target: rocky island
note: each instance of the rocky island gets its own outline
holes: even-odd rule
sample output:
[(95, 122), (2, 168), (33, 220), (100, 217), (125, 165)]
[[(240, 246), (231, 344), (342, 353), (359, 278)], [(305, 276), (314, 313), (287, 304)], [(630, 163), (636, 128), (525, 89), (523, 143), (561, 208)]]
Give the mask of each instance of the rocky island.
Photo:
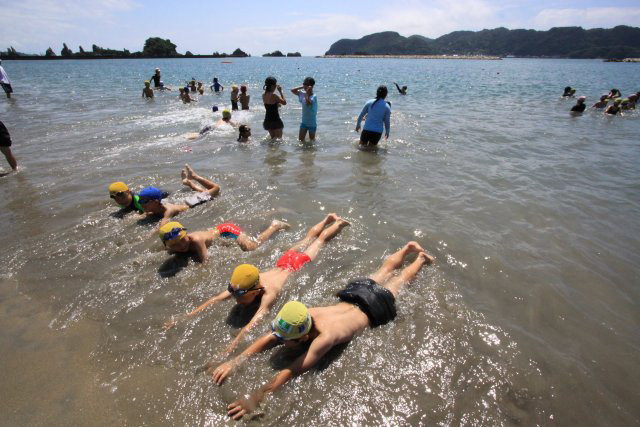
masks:
[(405, 37), (396, 32), (389, 31), (367, 35), (359, 39), (342, 39), (332, 44), (324, 56), (329, 58), (344, 57), (385, 57), (467, 59), (495, 59), (499, 57), (595, 58), (619, 59), (640, 57), (640, 27), (618, 26), (610, 29), (592, 29), (586, 30), (580, 27), (559, 27), (544, 31), (500, 28), (478, 31), (457, 31), (432, 39), (418, 35)]

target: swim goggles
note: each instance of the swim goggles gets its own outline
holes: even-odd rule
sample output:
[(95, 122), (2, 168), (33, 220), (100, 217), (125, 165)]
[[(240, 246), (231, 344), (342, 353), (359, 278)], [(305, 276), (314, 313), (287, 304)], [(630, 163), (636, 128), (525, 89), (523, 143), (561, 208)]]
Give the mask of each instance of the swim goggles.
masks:
[(186, 230), (186, 228), (181, 228), (175, 227), (169, 232), (165, 233), (162, 237), (162, 241), (166, 241), (171, 240), (179, 236), (181, 231)]
[(272, 331), (272, 335), (277, 339), (277, 343), (280, 344), (284, 344), (285, 341), (295, 342), (299, 342), (299, 338), (287, 340), (281, 335), (277, 332), (276, 331), (274, 326), (272, 322), (271, 327)]
[(253, 290), (255, 290), (256, 286), (256, 284), (247, 289), (235, 289), (229, 282), (227, 290), (233, 295), (237, 297), (239, 297), (244, 295)]
[(126, 193), (122, 192), (117, 192), (115, 193), (111, 193), (109, 197), (113, 199), (115, 199), (117, 197), (121, 197)]
[(274, 326), (272, 325), (271, 327), (272, 331), (272, 335), (276, 337), (278, 345), (279, 344), (283, 344), (285, 340), (281, 335), (276, 332)]

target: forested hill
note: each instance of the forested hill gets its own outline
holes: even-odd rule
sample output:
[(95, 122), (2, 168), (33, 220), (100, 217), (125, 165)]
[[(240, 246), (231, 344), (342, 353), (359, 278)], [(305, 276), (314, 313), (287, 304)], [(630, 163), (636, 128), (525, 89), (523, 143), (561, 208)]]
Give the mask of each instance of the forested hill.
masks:
[(342, 39), (334, 43), (326, 53), (328, 55), (449, 55), (487, 55), (529, 57), (592, 58), (617, 58), (640, 57), (640, 27), (617, 26), (610, 29), (592, 29), (586, 30), (580, 27), (559, 27), (544, 31), (500, 28), (478, 31), (457, 31), (432, 39), (417, 35), (404, 37), (396, 32), (384, 32), (367, 35), (358, 40)]

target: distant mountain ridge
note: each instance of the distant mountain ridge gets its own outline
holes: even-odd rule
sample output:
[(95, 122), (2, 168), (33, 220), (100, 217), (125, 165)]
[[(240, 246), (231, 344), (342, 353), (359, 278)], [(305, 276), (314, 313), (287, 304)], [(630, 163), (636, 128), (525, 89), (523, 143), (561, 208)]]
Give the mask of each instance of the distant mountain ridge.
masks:
[(502, 27), (494, 29), (478, 31), (457, 31), (432, 39), (418, 35), (405, 37), (396, 32), (389, 31), (367, 35), (357, 40), (351, 39), (342, 39), (332, 44), (325, 55), (487, 55), (529, 57), (590, 58), (617, 58), (640, 57), (640, 27), (617, 26), (610, 29), (592, 29), (586, 30), (581, 27), (556, 27), (546, 31), (529, 30), (521, 29), (511, 30)]

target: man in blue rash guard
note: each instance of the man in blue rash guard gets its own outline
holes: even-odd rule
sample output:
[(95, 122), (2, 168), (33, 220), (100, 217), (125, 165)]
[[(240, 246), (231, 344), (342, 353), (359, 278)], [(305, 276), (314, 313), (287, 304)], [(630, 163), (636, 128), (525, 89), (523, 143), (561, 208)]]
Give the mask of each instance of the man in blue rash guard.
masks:
[(390, 131), (390, 121), (391, 109), (389, 104), (385, 101), (388, 91), (386, 86), (379, 86), (376, 94), (376, 98), (368, 101), (365, 105), (358, 118), (356, 128), (356, 132), (360, 132), (361, 122), (366, 115), (366, 120), (360, 138), (360, 143), (365, 146), (376, 145), (379, 141), (382, 135), (383, 130), (385, 130), (385, 139), (388, 139)]

